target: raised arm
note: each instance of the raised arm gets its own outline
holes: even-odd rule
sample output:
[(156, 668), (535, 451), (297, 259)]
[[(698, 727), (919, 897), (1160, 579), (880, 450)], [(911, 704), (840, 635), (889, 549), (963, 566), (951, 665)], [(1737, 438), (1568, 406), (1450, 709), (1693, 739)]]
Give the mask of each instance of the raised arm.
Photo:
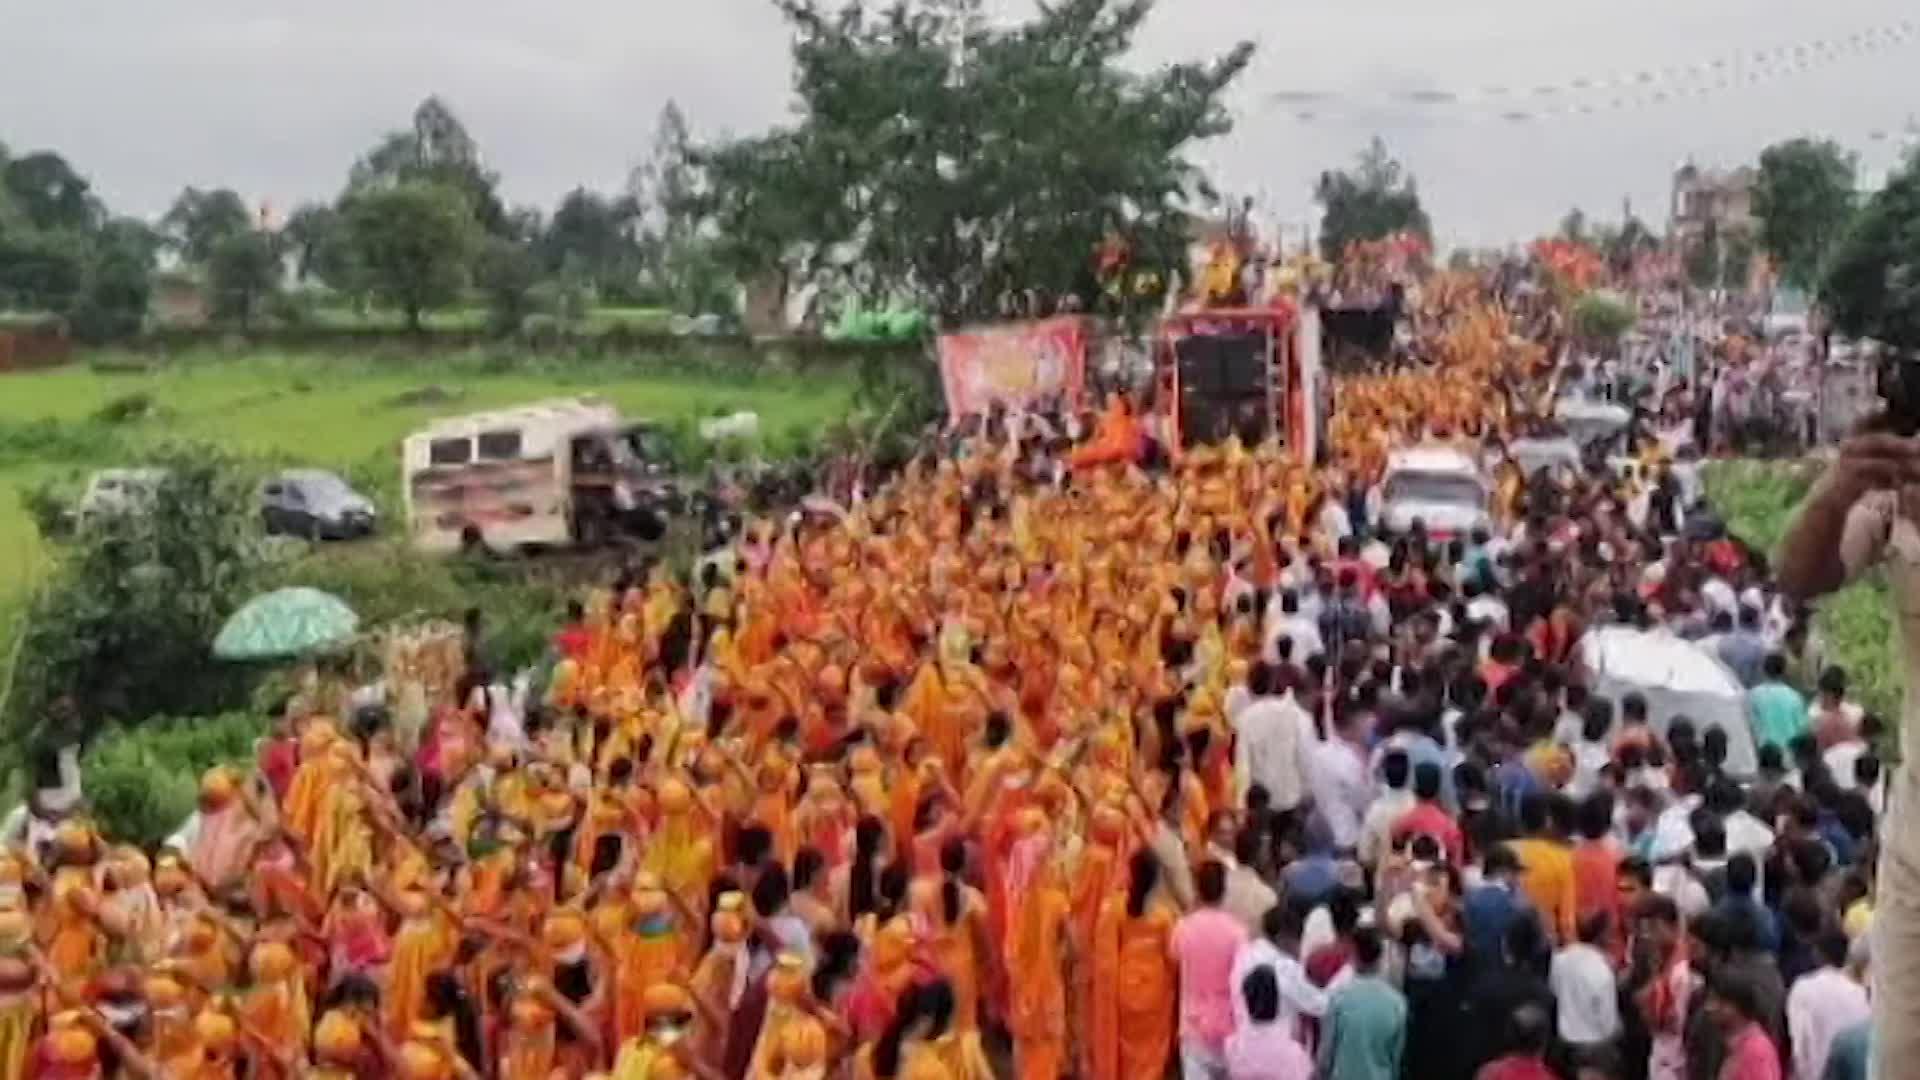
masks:
[(1836, 590), (1844, 584), (1850, 569), (1858, 569), (1885, 535), (1861, 534), (1861, 529), (1871, 529), (1873, 521), (1860, 519), (1854, 511), (1866, 494), (1920, 481), (1920, 441), (1887, 434), (1866, 434), (1849, 440), (1800, 506), (1782, 544), (1777, 570), (1780, 586), (1789, 596), (1805, 601)]

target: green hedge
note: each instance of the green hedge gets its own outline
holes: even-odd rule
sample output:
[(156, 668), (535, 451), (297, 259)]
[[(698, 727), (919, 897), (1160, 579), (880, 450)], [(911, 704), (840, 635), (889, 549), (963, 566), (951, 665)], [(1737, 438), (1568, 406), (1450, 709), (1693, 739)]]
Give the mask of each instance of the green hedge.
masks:
[(175, 831), (195, 808), (200, 776), (213, 765), (250, 763), (256, 741), (266, 729), (266, 721), (258, 714), (237, 712), (197, 718), (156, 718), (136, 726), (113, 729), (94, 742), (81, 757), (86, 795), (106, 837), (154, 849)]

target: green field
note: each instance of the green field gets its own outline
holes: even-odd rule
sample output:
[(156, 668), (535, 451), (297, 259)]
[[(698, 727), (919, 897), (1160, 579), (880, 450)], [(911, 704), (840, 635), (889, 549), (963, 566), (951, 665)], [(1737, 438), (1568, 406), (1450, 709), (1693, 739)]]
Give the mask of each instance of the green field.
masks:
[[(186, 354), (143, 372), (129, 355), (101, 354), (83, 363), (49, 371), (0, 375), (0, 643), (0, 676), (14, 638), (13, 622), (49, 557), (20, 499), (24, 492), (48, 480), (78, 479), (93, 468), (137, 463), (142, 451), (175, 440), (203, 441), (247, 458), (336, 468), (387, 493), (398, 489), (397, 441), (432, 418), (559, 396), (598, 394), (617, 404), (625, 414), (673, 423), (745, 408), (760, 413), (763, 435), (775, 442), (819, 429), (846, 412), (854, 394), (853, 376), (834, 372), (780, 373), (700, 372), (667, 365), (664, 371), (611, 362), (522, 361), (474, 355), (377, 362), (344, 356), (259, 354), (237, 359)], [(113, 423), (103, 416), (135, 403), (138, 418)]]

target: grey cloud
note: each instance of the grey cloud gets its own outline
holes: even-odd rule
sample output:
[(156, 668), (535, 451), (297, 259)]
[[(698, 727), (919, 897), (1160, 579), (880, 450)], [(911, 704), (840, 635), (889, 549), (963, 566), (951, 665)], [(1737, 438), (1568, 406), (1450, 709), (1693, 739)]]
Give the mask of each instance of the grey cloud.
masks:
[[(751, 131), (784, 118), (789, 104), (784, 28), (765, 0), (548, 0), (340, 0), (324, 5), (228, 0), (0, 0), (0, 137), (13, 147), (54, 146), (68, 153), (116, 208), (157, 214), (183, 184), (226, 184), (279, 206), (336, 192), (352, 159), (433, 91), (451, 100), (503, 177), (508, 200), (549, 206), (574, 184), (614, 187), (645, 150), (656, 113), (669, 96), (678, 100), (702, 133)], [(1684, 157), (1723, 163), (1749, 158), (1772, 139), (1824, 131), (1861, 150), (1869, 171), (1892, 161), (1898, 140), (1868, 141), (1870, 131), (1898, 132), (1909, 116), (1905, 91), (1920, 43), (1825, 64), (1807, 74), (1616, 112), (1602, 91), (1538, 97), (1531, 88), (1681, 65), (1705, 70), (1717, 58), (1889, 24), (1913, 13), (1904, 0), (1832, 0), (1813, 7), (1776, 0), (1619, 0), (1594, 5), (1534, 0), (1361, 0), (1307, 5), (1290, 0), (1163, 0), (1141, 41), (1141, 64), (1208, 55), (1246, 37), (1261, 45), (1255, 65), (1235, 94), (1236, 132), (1199, 150), (1227, 190), (1259, 195), (1271, 219), (1298, 224), (1311, 217), (1310, 184), (1320, 170), (1346, 162), (1376, 132), (1416, 171), (1443, 240), (1482, 243), (1519, 239), (1551, 226), (1570, 205), (1611, 217), (1625, 196), (1644, 217), (1663, 218), (1668, 171)], [(1599, 103), (1596, 112), (1514, 123), (1487, 107), (1408, 100), (1414, 92), (1459, 94), (1493, 85), (1511, 88), (1518, 110), (1558, 99)], [(1304, 123), (1272, 94), (1306, 88), (1338, 96)], [(989, 0), (1000, 17), (1029, 10), (1030, 0)]]

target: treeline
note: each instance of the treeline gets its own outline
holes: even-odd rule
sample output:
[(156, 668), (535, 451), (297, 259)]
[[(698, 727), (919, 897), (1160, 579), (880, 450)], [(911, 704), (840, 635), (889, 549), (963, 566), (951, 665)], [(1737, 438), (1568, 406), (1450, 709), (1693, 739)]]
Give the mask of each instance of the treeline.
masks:
[(0, 144), (0, 311), (58, 314), (84, 340), (125, 338), (141, 329), (156, 287), (177, 283), (204, 301), (206, 316), (248, 330), (266, 320), (296, 327), (314, 321), (323, 305), (333, 315), (381, 309), (398, 313), (417, 330), (427, 313), (460, 301), (483, 305), (493, 331), (516, 330), (538, 312), (565, 326), (595, 306), (656, 307), (691, 313), (732, 311), (734, 279), (709, 256), (691, 223), (688, 174), (692, 150), (683, 116), (671, 102), (663, 110), (652, 154), (619, 193), (574, 189), (549, 215), (534, 207), (508, 207), (472, 136), (445, 102), (431, 96), (416, 109), (407, 128), (389, 133), (353, 163), (337, 198), (299, 206), (277, 221), (234, 189), (187, 187), (156, 223), (113, 216), (74, 163), (47, 149), (14, 157)]

